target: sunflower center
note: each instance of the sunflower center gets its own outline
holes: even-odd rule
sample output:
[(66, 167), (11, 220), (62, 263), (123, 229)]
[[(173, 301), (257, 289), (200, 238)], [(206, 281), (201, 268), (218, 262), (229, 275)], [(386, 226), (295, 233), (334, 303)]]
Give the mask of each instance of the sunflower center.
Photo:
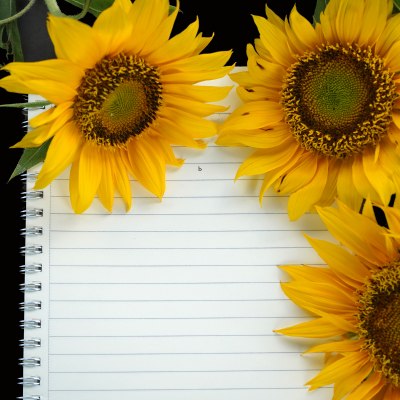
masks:
[(73, 108), (74, 118), (86, 140), (96, 144), (111, 147), (122, 147), (133, 137), (140, 135), (155, 119), (162, 100), (162, 88), (159, 75), (155, 68), (146, 64), (144, 60), (138, 57), (121, 53), (114, 57), (105, 57), (92, 68), (85, 71), (76, 95)]
[(343, 158), (362, 152), (367, 146), (376, 146), (385, 134), (392, 119), (391, 114), (394, 101), (397, 95), (393, 75), (385, 67), (382, 59), (372, 53), (371, 49), (361, 49), (355, 46), (343, 46), (338, 44), (324, 46), (316, 52), (307, 53), (299, 59), (288, 73), (282, 95), (282, 100), (286, 121), (291, 128), (294, 136), (303, 148), (323, 156)]
[(359, 303), (359, 311), (358, 315), (360, 336), (365, 339), (365, 349), (368, 351), (377, 371), (380, 371), (395, 387), (400, 387), (400, 261), (389, 264), (384, 267), (377, 273), (372, 276), (365, 286), (360, 296)]

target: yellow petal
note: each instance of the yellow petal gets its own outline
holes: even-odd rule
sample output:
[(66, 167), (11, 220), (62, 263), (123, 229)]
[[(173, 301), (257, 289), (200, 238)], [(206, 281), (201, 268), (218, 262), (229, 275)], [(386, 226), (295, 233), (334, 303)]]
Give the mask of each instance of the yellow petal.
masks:
[(92, 68), (96, 62), (103, 58), (105, 54), (104, 43), (99, 39), (95, 30), (86, 24), (68, 17), (56, 17), (50, 13), (47, 25), (49, 34), (54, 45), (55, 52), (58, 58), (70, 61), (84, 68)]
[(338, 382), (335, 383), (334, 390), (334, 395), (332, 400), (337, 400), (342, 399), (346, 395), (352, 391), (366, 379), (372, 370), (372, 365), (367, 363), (356, 371), (352, 371), (348, 376), (343, 378)]
[(397, 388), (391, 385), (387, 385), (385, 393), (383, 398), (386, 399), (396, 400), (400, 400), (400, 388)]
[(346, 332), (338, 329), (333, 325), (322, 318), (318, 318), (305, 322), (286, 328), (278, 329), (273, 332), (275, 332), (286, 336), (290, 336), (310, 338), (323, 338), (334, 337), (346, 333)]
[(248, 71), (249, 75), (253, 81), (252, 86), (260, 85), (275, 89), (280, 91), (282, 89), (282, 85), (283, 81), (286, 71), (283, 67), (278, 64), (267, 61), (257, 55), (254, 50), (253, 46), (247, 46), (248, 62), (247, 60)]
[(127, 171), (127, 166), (129, 163), (128, 157), (125, 150), (120, 150), (119, 153), (121, 154), (110, 158), (111, 163), (115, 182), (115, 186), (122, 197), (124, 201), (127, 211), (131, 208), (132, 202), (131, 188), (129, 179)]
[(359, 45), (362, 46), (366, 44), (372, 46), (381, 35), (385, 27), (387, 20), (386, 10), (386, 6), (385, 2), (381, 1), (367, 1), (365, 3), (364, 14), (362, 18), (362, 23), (360, 23), (360, 32), (358, 40)]
[(162, 154), (164, 159), (167, 164), (179, 167), (184, 163), (184, 160), (176, 158), (169, 143), (160, 138), (158, 141), (159, 146), (159, 150)]
[(98, 188), (97, 193), (100, 200), (103, 205), (107, 210), (111, 212), (113, 207), (114, 197), (114, 183), (112, 165), (110, 160), (114, 158), (115, 154), (112, 154), (110, 158), (107, 150), (102, 152), (101, 160), (102, 164), (101, 171), (102, 169), (101, 179)]
[(176, 95), (196, 101), (209, 102), (214, 102), (219, 101), (225, 98), (231, 90), (233, 88), (230, 86), (217, 86), (199, 85), (179, 84), (171, 83), (163, 85), (163, 93), (166, 95)]
[[(385, 243), (385, 229), (372, 221), (339, 202), (339, 210), (332, 207), (317, 208), (318, 213), (327, 228), (332, 235), (349, 249), (369, 262), (382, 265), (389, 261), (387, 254)], [(357, 227), (357, 232), (364, 232), (363, 236), (357, 235), (354, 227)]]
[(163, 132), (163, 127), (165, 124), (165, 120), (177, 126), (179, 131), (192, 138), (205, 138), (213, 136), (217, 133), (217, 127), (215, 122), (210, 120), (204, 119), (185, 111), (176, 109), (172, 110), (164, 109), (159, 111), (159, 120), (157, 121), (159, 125), (155, 126), (162, 136)]
[(30, 131), (17, 143), (10, 148), (31, 148), (39, 146), (52, 137), (55, 134), (50, 134), (50, 125), (44, 125)]
[(280, 125), (271, 129), (256, 129), (241, 131), (231, 130), (233, 131), (225, 131), (218, 136), (216, 143), (220, 145), (242, 145), (257, 148), (274, 148), (283, 145), (286, 147), (293, 145), (293, 138), (288, 133), (285, 126), (282, 130)]
[(283, 111), (281, 105), (275, 102), (267, 101), (257, 101), (243, 104), (232, 112), (232, 113), (225, 121), (221, 129), (221, 133), (225, 130), (233, 129), (237, 130), (244, 129), (255, 129), (267, 127), (271, 127), (279, 122), (283, 119)]
[(314, 282), (320, 282), (330, 281), (335, 279), (334, 275), (330, 269), (325, 267), (319, 267), (304, 265), (285, 265), (278, 267), (290, 276), (293, 280), (297, 280), (301, 281), (302, 280)]
[(209, 104), (202, 102), (197, 101), (190, 99), (186, 99), (178, 96), (172, 95), (164, 95), (163, 99), (165, 106), (171, 109), (171, 113), (173, 113), (175, 109), (179, 109), (185, 112), (202, 117), (210, 116), (215, 113), (226, 111), (228, 107), (213, 104)]
[(375, 396), (379, 393), (384, 386), (387, 385), (386, 380), (382, 377), (380, 373), (374, 372), (353, 391), (347, 398), (347, 400), (360, 400), (358, 399), (366, 400), (370, 400), (376, 398)]
[(275, 61), (283, 66), (287, 67), (293, 63), (294, 59), (293, 55), (291, 53), (287, 42), (287, 38), (283, 31), (275, 25), (269, 21), (262, 17), (254, 15), (253, 18), (256, 25), (260, 34), (261, 40), (264, 46), (271, 55)]
[(79, 84), (80, 80), (84, 74), (84, 70), (81, 66), (74, 64), (67, 60), (53, 59), (34, 62), (14, 62), (6, 65), (4, 68), (17, 78), (23, 80), (48, 80), (62, 83), (75, 89)]
[(352, 179), (354, 187), (358, 193), (362, 194), (366, 197), (370, 197), (376, 201), (380, 197), (376, 191), (371, 183), (367, 178), (365, 172), (363, 164), (363, 159), (362, 155), (357, 155), (353, 157), (352, 171), (351, 169)]
[(340, 169), (338, 174), (337, 183), (337, 188), (338, 198), (342, 201), (346, 203), (351, 208), (355, 210), (359, 210), (362, 204), (363, 198), (354, 188), (352, 173), (352, 160), (343, 160), (340, 164)]
[(365, 365), (368, 361), (368, 356), (363, 353), (355, 352), (357, 353), (351, 353), (338, 360), (327, 366), (315, 377), (306, 383), (306, 385), (310, 386), (310, 390), (313, 390), (319, 387), (329, 385), (335, 382), (339, 381), (344, 378), (353, 371), (357, 371)]
[(221, 78), (227, 75), (231, 71), (232, 67), (231, 66), (228, 66), (210, 70), (187, 71), (169, 72), (161, 76), (162, 84), (193, 84), (197, 83), (216, 79)]
[(239, 168), (236, 174), (236, 179), (242, 176), (247, 175), (256, 175), (261, 174), (266, 172), (283, 166), (292, 159), (297, 150), (296, 146), (281, 146), (276, 148), (258, 150), (245, 160)]
[(398, 71), (400, 68), (400, 57), (399, 53), (400, 49), (400, 41), (398, 41), (392, 45), (388, 51), (386, 55), (385, 60), (389, 68), (394, 71)]
[(159, 65), (195, 55), (197, 46), (200, 38), (196, 36), (199, 28), (199, 21), (197, 19), (192, 23), (183, 31), (170, 39), (162, 46), (155, 50), (147, 56), (148, 63), (152, 63)]
[(72, 163), (82, 144), (82, 137), (80, 133), (73, 122), (69, 122), (63, 126), (53, 138), (47, 152), (45, 160), (35, 184), (35, 188), (43, 188), (50, 184), (54, 179)]
[(347, 339), (345, 340), (335, 341), (316, 345), (308, 349), (305, 353), (331, 352), (338, 352), (343, 353), (360, 351), (361, 347), (360, 341), (351, 339), (351, 340)]
[[(134, 53), (138, 53), (142, 51), (152, 34), (156, 32), (160, 24), (168, 17), (169, 9), (169, 4), (168, 0), (153, 0), (149, 2), (148, 0), (135, 0), (132, 5), (128, 18), (132, 26), (131, 41), (130, 39), (131, 45), (130, 50)], [(151, 64), (152, 60), (148, 59)]]
[(336, 28), (338, 36), (343, 44), (349, 44), (357, 42), (360, 32), (360, 27), (364, 22), (362, 19), (364, 8), (364, 1), (342, 0), (340, 3), (337, 13), (335, 17), (336, 21)]
[(355, 307), (355, 301), (351, 294), (334, 283), (316, 282), (290, 282), (288, 283), (282, 283), (281, 287), (286, 296), (288, 297), (299, 306), (308, 311), (313, 310), (317, 313), (319, 312), (336, 315), (354, 313)]
[(285, 25), (286, 29), (286, 32), (289, 36), (292, 32), (292, 42), (295, 42), (297, 50), (300, 50), (301, 55), (306, 48), (315, 48), (318, 39), (315, 30), (310, 22), (297, 11), (296, 5), (295, 4), (289, 16), (290, 28)]
[(98, 190), (102, 177), (104, 165), (102, 161), (102, 152), (97, 145), (90, 143), (85, 143), (81, 151), (79, 159), (78, 184), (79, 200), (77, 207), (78, 210), (86, 210), (92, 202)]
[(159, 126), (157, 126), (157, 131), (161, 135), (163, 139), (174, 145), (178, 145), (190, 147), (194, 148), (203, 149), (206, 147), (206, 143), (200, 140), (196, 140), (192, 138), (189, 132), (182, 126), (177, 124), (173, 121), (168, 119), (159, 119)]
[[(365, 151), (363, 155), (363, 165), (365, 174), (367, 178), (371, 184), (378, 194), (381, 204), (388, 204), (392, 195), (394, 194), (395, 188), (392, 180), (390, 176), (382, 167), (380, 167), (379, 162), (374, 161), (374, 153), (371, 151)], [(367, 197), (369, 193), (365, 193), (364, 196)]]
[(52, 107), (45, 111), (30, 119), (29, 121), (29, 125), (34, 128), (49, 123), (53, 121), (66, 111), (69, 108), (73, 105), (73, 101), (69, 102), (62, 103), (55, 107)]
[(385, 56), (386, 54), (393, 45), (400, 40), (400, 14), (396, 14), (389, 19), (386, 24), (384, 31), (378, 39), (376, 45), (376, 50), (377, 54), (382, 54), (380, 55)]
[(306, 212), (310, 210), (314, 205), (318, 203), (322, 196), (326, 185), (329, 165), (329, 161), (326, 159), (320, 159), (318, 162), (318, 167), (315, 174), (309, 182), (295, 192), (290, 195), (288, 205), (288, 213), (291, 220), (296, 220)]
[(213, 70), (221, 67), (225, 65), (231, 56), (232, 53), (229, 51), (221, 51), (217, 52), (195, 55), (191, 57), (180, 58), (180, 59), (166, 63), (166, 64), (158, 67), (162, 74), (170, 72), (183, 71), (189, 72), (187, 71)]
[(0, 79), (0, 87), (10, 92), (24, 94), (35, 94), (35, 92), (31, 88), (26, 86), (24, 82), (20, 79), (10, 75)]
[(47, 80), (36, 80), (25, 80), (24, 85), (27, 89), (26, 93), (37, 94), (41, 96), (52, 103), (57, 105), (66, 102), (70, 102), (76, 95), (76, 91), (71, 87), (63, 83)]
[(286, 174), (283, 177), (276, 189), (279, 192), (284, 195), (292, 193), (300, 189), (304, 186), (308, 184), (315, 175), (317, 169), (318, 163), (317, 158), (313, 156), (307, 156), (305, 157), (301, 157), (293, 168)]
[(152, 139), (148, 136), (145, 138), (139, 138), (128, 143), (128, 155), (132, 172), (135, 177), (142, 185), (159, 198), (163, 197), (165, 190), (165, 160), (161, 156), (157, 140)]
[(112, 5), (99, 14), (94, 23), (93, 28), (99, 35), (103, 44), (105, 54), (116, 54), (122, 51), (125, 44), (131, 36), (132, 25), (128, 18), (128, 13), (130, 8), (126, 2), (114, 1)]
[(262, 185), (260, 189), (259, 198), (259, 202), (262, 202), (265, 191), (273, 184), (275, 190), (279, 191), (279, 181), (281, 181), (283, 176), (285, 176), (298, 161), (299, 155), (297, 149), (296, 149), (292, 156), (288, 160), (283, 166), (277, 167), (269, 171), (265, 172), (264, 176), (264, 180)]
[(236, 88), (236, 92), (240, 99), (244, 102), (257, 101), (266, 100), (270, 100), (276, 102), (280, 102), (280, 95), (278, 90), (261, 86), (253, 86), (249, 88), (240, 86)]
[[(350, 285), (354, 286), (354, 281), (364, 283), (369, 273), (368, 268), (360, 262), (359, 258), (355, 257), (342, 247), (326, 241), (306, 236), (311, 245), (318, 254), (329, 266), (337, 274)], [(345, 278), (350, 278), (350, 280)]]
[(166, 18), (161, 21), (160, 24), (155, 31), (149, 35), (141, 50), (141, 54), (146, 57), (150, 54), (157, 49), (161, 47), (169, 40), (174, 24), (179, 12), (179, 2), (178, 0), (175, 10)]

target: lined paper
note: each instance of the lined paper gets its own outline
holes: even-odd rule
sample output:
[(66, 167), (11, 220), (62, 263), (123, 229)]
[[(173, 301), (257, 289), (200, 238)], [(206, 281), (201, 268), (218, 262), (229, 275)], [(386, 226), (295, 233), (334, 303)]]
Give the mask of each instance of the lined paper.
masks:
[[(235, 172), (250, 150), (216, 146), (211, 138), (207, 150), (198, 150), (175, 147), (175, 154), (187, 161), (182, 167), (167, 169), (167, 190), (161, 202), (132, 180), (133, 208), (126, 214), (121, 198), (116, 198), (113, 214), (104, 210), (97, 199), (84, 214), (74, 215), (69, 204), (68, 170), (44, 190), (44, 199), (28, 201), (28, 207), (44, 207), (44, 217), (39, 221), (28, 220), (27, 224), (43, 224), (43, 255), (27, 256), (27, 263), (42, 262), (43, 272), (26, 278), (43, 282), (41, 294), (27, 294), (27, 299), (42, 297), (42, 310), (27, 312), (27, 318), (42, 318), (42, 327), (34, 332), (25, 332), (26, 337), (41, 336), (42, 348), (26, 350), (27, 355), (39, 354), (43, 360), (40, 368), (26, 371), (27, 375), (38, 374), (42, 378), (40, 387), (26, 388), (26, 394), (39, 394), (50, 400), (204, 400), (327, 399), (331, 397), (331, 387), (308, 392), (303, 384), (318, 372), (322, 362), (321, 355), (301, 355), (311, 342), (277, 335), (272, 330), (306, 320), (308, 316), (285, 297), (278, 283), (287, 279), (277, 266), (290, 263), (317, 265), (322, 263), (304, 237), (304, 233), (321, 239), (330, 238), (316, 214), (306, 214), (296, 222), (290, 222), (287, 215), (287, 198), (269, 191), (260, 206), (258, 197), (262, 177), (244, 177), (234, 182)], [(233, 90), (226, 103), (238, 104)], [(220, 121), (227, 117), (225, 113), (213, 117)], [(37, 242), (38, 238), (27, 238), (27, 244)], [(220, 84), (231, 83), (227, 77)]]

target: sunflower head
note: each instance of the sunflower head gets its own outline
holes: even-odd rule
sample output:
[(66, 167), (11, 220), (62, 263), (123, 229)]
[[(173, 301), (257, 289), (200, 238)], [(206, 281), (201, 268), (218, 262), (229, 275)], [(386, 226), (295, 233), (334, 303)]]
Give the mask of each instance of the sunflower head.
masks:
[(232, 66), (226, 66), (232, 51), (221, 51), (213, 53), (202, 53), (213, 38), (198, 33), (199, 21), (195, 21), (173, 37), (172, 32), (179, 10), (179, 5), (171, 12), (168, 0), (115, 0), (111, 7), (101, 12), (91, 27), (69, 17), (48, 16), (48, 30), (55, 49), (56, 59), (34, 62), (14, 62), (3, 67), (11, 74), (0, 80), (0, 87), (13, 92), (39, 95), (54, 105), (48, 110), (30, 120), (31, 131), (13, 147), (31, 148), (49, 145), (35, 188), (44, 188), (64, 170), (70, 169), (70, 197), (73, 209), (80, 213), (88, 208), (96, 195), (108, 210), (112, 210), (115, 192), (119, 192), (128, 210), (132, 201), (130, 180), (135, 179), (154, 195), (162, 199), (165, 189), (166, 165), (181, 166), (184, 160), (175, 157), (173, 145), (185, 146), (201, 149), (207, 145), (202, 139), (215, 135), (218, 126), (208, 116), (227, 108), (216, 104), (227, 95), (231, 87), (201, 85), (205, 81), (221, 78), (231, 71)]
[(288, 212), (291, 219), (297, 219), (305, 212), (315, 210), (315, 206), (332, 204), (337, 197), (353, 208), (359, 209), (364, 198), (368, 197), (377, 203), (388, 204), (391, 197), (399, 188), (400, 161), (398, 147), (400, 135), (400, 59), (397, 52), (400, 47), (400, 33), (396, 27), (400, 22), (400, 14), (392, 14), (392, 1), (361, 0), (357, 2), (350, 0), (330, 0), (314, 26), (294, 8), (287, 19), (283, 20), (266, 7), (267, 18), (253, 16), (261, 36), (247, 50), (247, 71), (231, 74), (243, 103), (225, 122), (221, 128), (217, 143), (223, 145), (241, 145), (254, 148), (254, 153), (242, 163), (237, 172), (237, 178), (246, 175), (261, 175), (264, 181), (260, 189), (260, 200), (267, 189), (272, 188), (278, 193), (289, 196)]
[(400, 389), (400, 260), (396, 260), (380, 268), (368, 279), (363, 287), (358, 290), (358, 311), (357, 316), (359, 323), (357, 327), (359, 334), (365, 341), (362, 349), (370, 355), (370, 360), (374, 363), (376, 370), (380, 372), (387, 380)]
[(400, 245), (400, 211), (385, 206), (383, 209), (388, 221), (388, 228), (379, 225), (366, 215), (359, 214), (339, 202), (339, 208), (318, 208), (318, 212), (330, 232), (341, 244), (337, 244), (309, 238), (310, 243), (322, 259), (328, 264), (324, 267), (298, 266), (282, 266), (292, 279), (281, 284), (286, 295), (298, 305), (308, 311), (313, 318), (306, 322), (290, 327), (275, 331), (284, 335), (314, 338), (324, 338), (325, 343), (314, 346), (308, 352), (321, 352), (329, 355), (329, 360), (318, 375), (306, 383), (311, 389), (334, 384), (334, 399), (351, 398), (374, 398), (388, 400), (398, 398), (400, 394), (400, 258), (398, 252)]
[(105, 57), (92, 68), (86, 70), (77, 91), (73, 106), (73, 117), (80, 129), (84, 134), (85, 140), (100, 146), (114, 147), (125, 146), (128, 141), (144, 132), (156, 118), (162, 102), (162, 86), (157, 68), (147, 65), (144, 60), (133, 55), (121, 53), (114, 57)]

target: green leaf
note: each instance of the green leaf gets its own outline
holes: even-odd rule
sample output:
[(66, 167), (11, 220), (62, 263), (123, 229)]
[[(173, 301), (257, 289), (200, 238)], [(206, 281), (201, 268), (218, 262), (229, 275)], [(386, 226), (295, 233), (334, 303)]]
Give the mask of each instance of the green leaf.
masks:
[(320, 14), (325, 8), (329, 0), (317, 0), (316, 2), (316, 6), (315, 8), (313, 17), (314, 23), (320, 22)]
[(399, 12), (400, 10), (400, 0), (394, 0), (394, 3), (393, 1), (395, 8), (394, 12)]
[[(16, 18), (10, 22), (1, 24), (0, 27), (0, 48), (6, 50), (7, 56), (12, 56), (14, 61), (23, 61), (23, 56), (19, 31)], [(0, 0), (0, 19), (1, 21), (10, 19), (12, 17), (17, 13), (16, 9), (15, 0)]]
[[(92, 0), (90, 4), (89, 9), (88, 11), (92, 14), (97, 17), (102, 11), (109, 7), (113, 4), (114, 0)], [(65, 0), (69, 3), (81, 9), (83, 9), (85, 2), (85, 0)]]
[(0, 107), (23, 108), (43, 108), (46, 106), (53, 104), (47, 101), (35, 101), (33, 102), (14, 103), (6, 104), (0, 104)]
[[(114, 0), (91, 0), (90, 6), (88, 11), (96, 17), (103, 11), (111, 6), (114, 2)], [(81, 9), (83, 9), (85, 2), (85, 0), (64, 0), (71, 4)], [(171, 5), (170, 4), (169, 11), (170, 14), (174, 11), (176, 7)]]
[(28, 148), (24, 149), (23, 153), (14, 170), (9, 179), (9, 181), (15, 177), (23, 173), (29, 169), (40, 163), (44, 161), (46, 156), (49, 145), (50, 145), (51, 139), (45, 142), (40, 146), (36, 148)]

